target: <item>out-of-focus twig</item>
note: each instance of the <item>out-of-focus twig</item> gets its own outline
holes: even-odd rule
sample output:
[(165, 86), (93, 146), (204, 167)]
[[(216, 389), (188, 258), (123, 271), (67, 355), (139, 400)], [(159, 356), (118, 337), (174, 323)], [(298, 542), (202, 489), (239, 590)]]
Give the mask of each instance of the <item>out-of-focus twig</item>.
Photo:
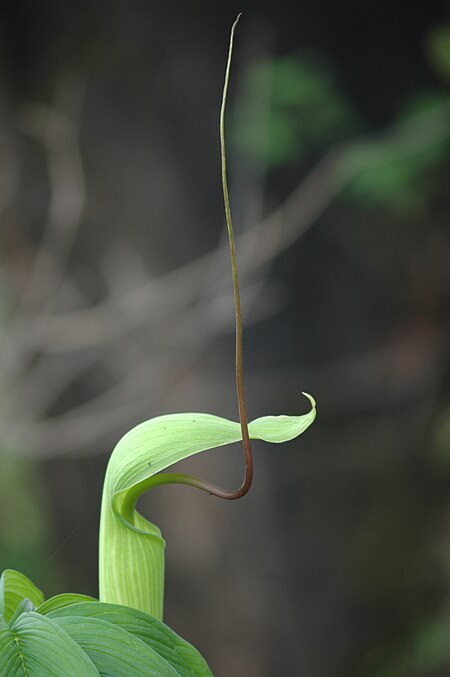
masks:
[[(95, 306), (58, 314), (53, 307), (64, 285), (67, 258), (74, 240), (84, 204), (84, 185), (76, 130), (65, 116), (44, 107), (31, 108), (31, 119), (44, 140), (48, 157), (52, 194), (45, 234), (22, 299), (22, 312), (4, 335), (2, 359), (8, 358), (10, 367), (2, 376), (14, 377), (15, 390), (9, 394), (18, 415), (13, 415), (12, 407), (2, 413), (0, 421), (8, 444), (29, 453), (52, 455), (90, 448), (104, 436), (150, 414), (156, 400), (161, 401), (173, 385), (182, 380), (189, 383), (193, 366), (216, 336), (232, 331), (233, 317), (229, 289), (226, 245), (220, 242), (215, 250), (158, 278), (151, 278), (142, 265), (138, 278), (143, 282), (120, 285), (110, 284), (107, 297)], [(276, 256), (310, 228), (352, 178), (366, 167), (383, 161), (383, 154), (376, 151), (385, 144), (395, 145), (398, 157), (407, 157), (435, 142), (435, 132), (443, 123), (441, 110), (440, 117), (433, 113), (384, 134), (339, 146), (327, 153), (280, 207), (258, 224), (246, 227), (236, 239), (245, 307), (257, 309), (267, 287), (267, 270)], [(44, 417), (52, 403), (74, 379), (98, 366), (111, 375), (112, 383), (83, 403), (53, 418)], [(266, 306), (253, 314), (253, 319), (272, 310)], [(216, 284), (210, 284), (212, 267)], [(69, 366), (61, 368), (67, 358)]]
[[(447, 106), (437, 111), (425, 112), (419, 119), (384, 133), (343, 144), (329, 151), (301, 182), (284, 203), (259, 223), (246, 229), (236, 239), (243, 282), (265, 264), (271, 261), (307, 231), (353, 177), (365, 168), (376, 166), (383, 162), (383, 153), (375, 150), (384, 144), (397, 146), (397, 158), (407, 159), (433, 143), (443, 126), (448, 127), (445, 116), (450, 112)], [(64, 315), (54, 316), (40, 326), (40, 337), (47, 350), (68, 351), (114, 340), (122, 333), (141, 325), (150, 312), (155, 319), (174, 313), (197, 297), (213, 255), (217, 287), (227, 283), (226, 243), (221, 243), (218, 249), (149, 282), (115, 297), (106, 299), (97, 306)], [(118, 324), (115, 320), (118, 314), (125, 314), (127, 322)]]
[(37, 250), (22, 293), (20, 312), (34, 303), (40, 303), (40, 313), (54, 301), (55, 292), (65, 274), (67, 261), (72, 248), (81, 219), (86, 199), (86, 189), (78, 138), (78, 130), (79, 122), (74, 115), (81, 114), (85, 85), (76, 82), (76, 103), (73, 103), (74, 93), (71, 89), (71, 117), (63, 112), (67, 93), (62, 85), (57, 93), (53, 107), (39, 103), (30, 104), (22, 112), (20, 120), (21, 129), (41, 144), (46, 154), (50, 189), (50, 196), (47, 218), (41, 238), (40, 245)]
[[(2, 329), (0, 340), (0, 366), (3, 373), (7, 373), (10, 383), (19, 381), (23, 370), (26, 366), (29, 352), (35, 349), (36, 339), (35, 332), (37, 315), (42, 322), (49, 316), (65, 274), (67, 261), (76, 236), (85, 202), (85, 185), (79, 148), (77, 124), (61, 111), (66, 93), (61, 89), (56, 96), (55, 106), (46, 106), (42, 104), (34, 104), (23, 109), (20, 128), (42, 144), (46, 154), (50, 188), (50, 198), (47, 217), (40, 243), (35, 254), (23, 288), (19, 291), (13, 315)], [(81, 101), (84, 96), (84, 87), (77, 84), (76, 98), (77, 108), (81, 110)]]

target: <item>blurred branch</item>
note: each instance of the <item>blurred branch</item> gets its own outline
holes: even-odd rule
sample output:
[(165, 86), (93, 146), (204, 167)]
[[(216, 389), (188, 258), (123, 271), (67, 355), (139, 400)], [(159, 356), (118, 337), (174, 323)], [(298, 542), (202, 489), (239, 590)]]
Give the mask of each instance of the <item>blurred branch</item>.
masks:
[[(36, 252), (33, 263), (21, 295), (19, 312), (23, 313), (24, 309), (39, 303), (39, 314), (54, 301), (57, 290), (66, 272), (67, 263), (81, 219), (86, 199), (86, 190), (78, 139), (78, 131), (79, 119), (73, 116), (76, 112), (80, 115), (85, 94), (85, 86), (78, 83), (72, 83), (69, 93), (62, 85), (56, 95), (53, 107), (36, 102), (24, 108), (20, 117), (20, 126), (22, 130), (41, 144), (46, 153), (50, 190), (47, 220), (43, 232), (40, 245)], [(71, 94), (71, 117), (62, 112), (67, 94)]]
[[(194, 301), (205, 287), (204, 282), (213, 259), (217, 289), (228, 284), (227, 250), (225, 244), (219, 244), (216, 250), (129, 291), (107, 299), (98, 305), (65, 315), (54, 316), (39, 325), (38, 334), (41, 344), (46, 350), (58, 352), (89, 348), (95, 345), (113, 341), (147, 323), (149, 315), (155, 321), (171, 315)], [(270, 262), (308, 229), (328, 206), (341, 189), (343, 182), (336, 171), (337, 163), (336, 153), (332, 152), (323, 159), (301, 183), (288, 199), (268, 217), (255, 226), (250, 227), (236, 237), (236, 241), (243, 284), (265, 264)], [(124, 318), (124, 322), (117, 322), (118, 317)]]
[[(365, 168), (383, 165), (385, 147), (396, 148), (395, 159), (410, 157), (436, 141), (442, 133), (443, 128), (448, 130), (449, 107), (445, 106), (437, 111), (423, 113), (419, 119), (403, 124), (389, 132), (364, 138), (332, 149), (301, 182), (284, 203), (258, 224), (247, 228), (236, 240), (243, 282), (287, 248), (310, 228), (352, 178)], [(72, 351), (115, 340), (122, 335), (146, 323), (150, 313), (154, 321), (175, 313), (198, 297), (212, 259), (214, 263), (217, 289), (227, 284), (228, 276), (226, 244), (221, 243), (216, 250), (127, 292), (112, 297), (95, 306), (65, 315), (54, 316), (39, 326), (38, 333), (42, 345), (49, 351)], [(117, 322), (118, 316), (125, 317), (125, 322)]]
[[(42, 104), (34, 104), (27, 107), (21, 113), (21, 128), (42, 144), (46, 154), (50, 188), (50, 197), (47, 216), (40, 244), (35, 254), (24, 284), (17, 297), (14, 313), (0, 335), (0, 364), (10, 383), (16, 382), (27, 369), (29, 355), (37, 348), (35, 331), (39, 321), (44, 321), (48, 318), (67, 270), (67, 262), (76, 236), (85, 202), (85, 184), (79, 147), (77, 126), (73, 120), (59, 110), (63, 105), (67, 92), (61, 87), (56, 97), (55, 106), (46, 106)], [(85, 88), (77, 85), (75, 95), (77, 109), (81, 111)]]
[[(426, 400), (433, 397), (439, 385), (447, 336), (426, 327), (412, 327), (404, 335), (393, 337), (387, 344), (372, 350), (318, 364), (301, 365), (295, 369), (272, 370), (250, 375), (247, 380), (250, 390), (259, 393), (260, 405), (263, 409), (272, 405), (275, 392), (290, 402), (299, 397), (299, 407), (303, 405), (300, 396), (301, 384), (307, 382), (313, 391), (320, 394), (323, 415), (346, 416), (359, 412), (379, 413), (382, 409), (388, 415), (397, 407), (418, 397)], [(233, 392), (233, 383), (228, 377), (215, 379), (214, 385), (193, 369), (193, 364), (200, 354), (189, 346), (178, 359), (180, 351), (160, 350), (115, 386), (52, 420), (26, 424), (22, 422), (9, 430), (9, 438), (15, 440), (26, 453), (36, 453), (34, 449), (45, 449), (45, 457), (57, 456), (70, 451), (81, 452), (104, 436), (118, 432), (131, 421), (136, 423), (151, 412), (156, 402), (163, 410), (175, 385), (180, 386), (179, 401), (187, 400), (194, 410), (206, 401), (211, 412), (220, 405), (223, 392)]]
[[(81, 310), (58, 314), (52, 310), (67, 277), (67, 261), (79, 226), (85, 199), (85, 186), (75, 124), (52, 107), (33, 106), (25, 118), (29, 130), (42, 140), (47, 153), (52, 193), (44, 235), (20, 301), (20, 310), (3, 336), (2, 375), (6, 383), (16, 384), (8, 397), (11, 406), (2, 413), (5, 445), (40, 455), (53, 455), (86, 449), (105, 436), (148, 414), (156, 401), (161, 401), (174, 384), (183, 380), (189, 384), (192, 367), (215, 337), (232, 331), (233, 317), (228, 281), (228, 262), (226, 248), (222, 240), (215, 250), (158, 278), (150, 279), (143, 266), (138, 266), (141, 282), (129, 289), (126, 277), (124, 285), (110, 284), (107, 298), (96, 305)], [(284, 203), (258, 224), (246, 228), (236, 239), (245, 308), (254, 308), (252, 321), (275, 310), (275, 305), (267, 304), (267, 268), (277, 256), (308, 230), (358, 172), (386, 161), (382, 148), (394, 148), (396, 157), (408, 157), (434, 142), (448, 120), (441, 110), (426, 113), (383, 134), (355, 141), (332, 149), (301, 182)], [(98, 364), (112, 376), (113, 383), (83, 403), (53, 418), (45, 418), (46, 413), (68, 385)], [(368, 356), (364, 354), (345, 367), (360, 370), (361, 364), (367, 364)], [(376, 369), (371, 369), (364, 386), (370, 390)], [(214, 398), (210, 393), (205, 395), (210, 403)], [(177, 355), (182, 355), (182, 364), (178, 364)], [(216, 281), (211, 284), (211, 269)]]

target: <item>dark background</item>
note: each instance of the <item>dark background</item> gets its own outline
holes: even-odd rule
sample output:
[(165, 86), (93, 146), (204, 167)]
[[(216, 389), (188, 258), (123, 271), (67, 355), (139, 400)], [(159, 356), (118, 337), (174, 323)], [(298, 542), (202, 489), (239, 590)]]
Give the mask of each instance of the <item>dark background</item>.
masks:
[[(450, 43), (446, 2), (257, 2), (225, 3), (19, 1), (2, 3), (0, 14), (0, 427), (0, 566), (21, 569), (50, 595), (67, 589), (97, 595), (97, 530), (102, 479), (111, 448), (132, 425), (161, 413), (195, 410), (236, 418), (233, 377), (233, 323), (221, 194), (218, 118), (230, 27), (238, 11), (244, 12), (237, 31), (227, 123), (231, 190), (244, 304), (246, 377), (250, 416), (304, 413), (303, 389), (314, 394), (318, 403), (318, 419), (303, 437), (277, 448), (255, 443), (256, 477), (251, 494), (231, 505), (182, 487), (160, 488), (141, 501), (142, 512), (161, 527), (167, 542), (166, 622), (200, 649), (217, 677), (300, 675), (307, 677), (443, 677), (450, 673), (450, 566), (448, 317), (449, 293), (448, 186)], [(233, 447), (191, 459), (182, 466), (231, 488), (241, 481), (241, 451)]]

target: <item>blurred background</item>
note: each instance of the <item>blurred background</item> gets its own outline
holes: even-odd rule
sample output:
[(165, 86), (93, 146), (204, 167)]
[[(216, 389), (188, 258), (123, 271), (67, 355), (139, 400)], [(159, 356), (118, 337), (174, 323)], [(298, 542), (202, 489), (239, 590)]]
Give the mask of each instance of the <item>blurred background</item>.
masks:
[[(102, 478), (112, 447), (132, 425), (165, 412), (206, 411), (235, 419), (233, 310), (221, 195), (218, 120), (230, 25), (240, 10), (227, 120), (231, 192), (244, 307), (246, 384), (250, 416), (308, 411), (301, 390), (313, 393), (318, 402), (318, 420), (304, 436), (280, 447), (255, 443), (256, 482), (248, 497), (230, 505), (185, 487), (159, 488), (141, 500), (141, 511), (161, 528), (167, 541), (166, 622), (200, 649), (217, 677), (444, 677), (450, 675), (450, 417), (448, 343), (450, 248), (448, 224), (450, 27), (447, 2), (249, 2), (232, 3), (120, 1), (4, 0), (0, 18), (0, 566), (21, 569), (49, 595), (68, 590), (97, 595), (97, 535)], [(207, 452), (181, 466), (230, 488), (239, 484), (244, 470), (239, 447)]]

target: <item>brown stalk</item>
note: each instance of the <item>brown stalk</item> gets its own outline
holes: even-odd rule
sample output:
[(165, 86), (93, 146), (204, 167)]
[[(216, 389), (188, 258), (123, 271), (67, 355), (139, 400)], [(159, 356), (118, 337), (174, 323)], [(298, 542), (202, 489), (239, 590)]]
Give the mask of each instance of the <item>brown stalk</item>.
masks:
[(228, 235), (234, 295), (236, 340), (235, 345), (235, 368), (236, 388), (244, 454), (245, 458), (245, 476), (242, 484), (237, 490), (227, 490), (195, 476), (175, 473), (162, 475), (163, 483), (175, 483), (184, 484), (195, 487), (220, 498), (231, 500), (240, 498), (246, 494), (251, 486), (253, 478), (253, 462), (251, 446), (248, 429), (248, 423), (243, 378), (243, 353), (242, 320), (238, 274), (235, 250), (234, 237), (228, 189), (224, 123), (227, 94), (233, 47), (234, 33), (241, 14), (239, 14), (232, 26), (231, 30), (220, 116), (221, 170), (224, 204)]

